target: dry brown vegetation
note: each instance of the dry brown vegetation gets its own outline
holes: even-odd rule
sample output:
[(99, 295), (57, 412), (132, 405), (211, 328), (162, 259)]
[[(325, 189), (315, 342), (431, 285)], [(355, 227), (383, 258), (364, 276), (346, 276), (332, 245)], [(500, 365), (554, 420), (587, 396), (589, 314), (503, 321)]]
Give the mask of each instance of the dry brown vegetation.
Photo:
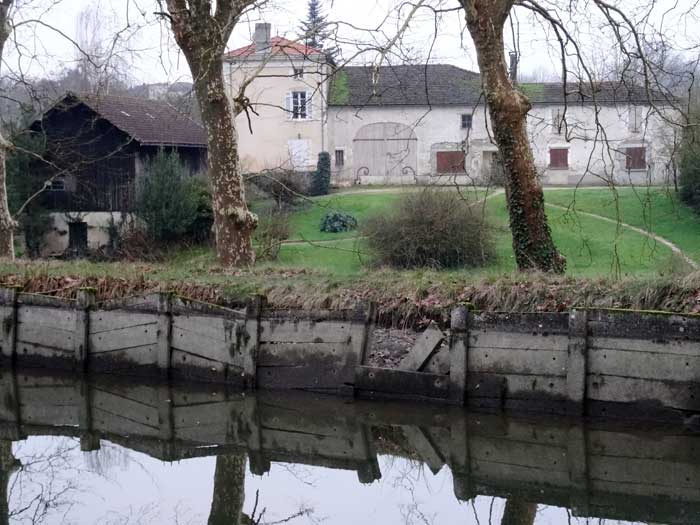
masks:
[[(349, 308), (359, 301), (373, 301), (377, 303), (381, 325), (414, 326), (423, 324), (430, 319), (445, 319), (448, 309), (458, 303), (471, 303), (476, 309), (488, 311), (559, 312), (575, 307), (620, 308), (677, 312), (700, 314), (700, 272), (681, 277), (673, 276), (650, 279), (591, 279), (534, 274), (517, 275), (471, 281), (466, 281), (448, 273), (420, 272), (408, 278), (405, 272), (379, 271), (345, 281), (333, 280), (312, 272), (251, 271), (221, 276), (219, 283), (205, 277), (171, 280), (148, 279), (142, 275), (131, 278), (103, 276), (53, 275), (47, 271), (34, 269), (23, 273), (6, 273), (0, 277), (0, 286), (19, 286), (25, 292), (46, 294), (72, 299), (81, 287), (95, 288), (98, 301), (158, 291), (169, 291), (179, 295), (216, 304), (235, 305), (247, 296), (258, 293), (266, 296), (270, 305), (283, 308)], [(134, 275), (140, 275), (134, 266)]]

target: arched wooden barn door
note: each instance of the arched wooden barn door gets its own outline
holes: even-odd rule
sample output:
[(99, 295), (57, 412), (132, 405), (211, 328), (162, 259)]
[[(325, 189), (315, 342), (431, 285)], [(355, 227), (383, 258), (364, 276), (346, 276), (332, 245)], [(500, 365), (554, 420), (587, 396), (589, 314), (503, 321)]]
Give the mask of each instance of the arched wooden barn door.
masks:
[(417, 138), (413, 129), (405, 125), (391, 122), (381, 122), (363, 126), (357, 133), (353, 142), (353, 161), (356, 182), (360, 183), (369, 181), (387, 183), (405, 181), (408, 176), (413, 182), (417, 173)]

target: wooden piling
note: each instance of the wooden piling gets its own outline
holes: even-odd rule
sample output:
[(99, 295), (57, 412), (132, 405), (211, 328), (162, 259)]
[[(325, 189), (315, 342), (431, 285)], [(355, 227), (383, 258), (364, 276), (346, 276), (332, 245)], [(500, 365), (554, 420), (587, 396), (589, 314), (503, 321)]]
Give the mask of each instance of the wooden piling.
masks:
[(451, 404), (460, 405), (464, 405), (466, 401), (468, 366), (469, 328), (470, 312), (468, 306), (460, 306), (452, 310), (450, 326), (451, 332), (449, 349), (450, 361), (449, 394), (449, 400)]
[(76, 364), (76, 369), (84, 372), (87, 368), (87, 364), (89, 340), (89, 312), (95, 303), (95, 290), (84, 288), (78, 291), (76, 302), (75, 331), (74, 338), (74, 356)]
[(157, 328), (157, 363), (161, 376), (165, 378), (169, 378), (171, 365), (171, 344), (172, 322), (171, 309), (172, 311), (172, 297), (170, 293), (160, 293), (157, 297), (157, 309), (158, 313)]
[(9, 288), (0, 288), (0, 317), (2, 321), (2, 333), (0, 339), (0, 355), (2, 359), (10, 362), (14, 362), (16, 351), (16, 333), (17, 311), (17, 288), (13, 287)]
[(569, 315), (569, 329), (568, 356), (566, 370), (567, 398), (568, 411), (572, 414), (583, 415), (585, 411), (587, 372), (587, 312), (583, 310), (572, 310)]

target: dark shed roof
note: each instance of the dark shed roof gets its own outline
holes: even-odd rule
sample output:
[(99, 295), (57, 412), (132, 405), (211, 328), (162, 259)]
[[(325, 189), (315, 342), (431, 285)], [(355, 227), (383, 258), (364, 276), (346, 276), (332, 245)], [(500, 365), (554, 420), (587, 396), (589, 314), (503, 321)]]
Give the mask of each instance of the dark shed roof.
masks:
[(142, 145), (207, 147), (207, 137), (204, 128), (188, 117), (182, 114), (166, 102), (141, 98), (110, 95), (101, 95), (68, 93), (44, 114), (67, 111), (80, 104), (84, 104), (100, 117), (131, 137)]
[(429, 64), (421, 65), (382, 66), (378, 70), (369, 66), (350, 66), (342, 68), (335, 74), (331, 84), (330, 105), (343, 106), (423, 105), (458, 105), (473, 104), (478, 101), (481, 91), (479, 74), (450, 65)]
[[(481, 82), (479, 74), (450, 65), (431, 64), (427, 65), (383, 66), (378, 69), (368, 66), (348, 66), (338, 70), (332, 78), (329, 101), (330, 106), (351, 106), (355, 107), (405, 105), (452, 105), (469, 106), (481, 102)], [(594, 94), (597, 104), (648, 103), (650, 97), (642, 86), (618, 82), (578, 83), (522, 83), (518, 86), (533, 104), (563, 104), (566, 95), (567, 103), (592, 103)], [(651, 91), (651, 100), (658, 102), (671, 102), (661, 92)]]

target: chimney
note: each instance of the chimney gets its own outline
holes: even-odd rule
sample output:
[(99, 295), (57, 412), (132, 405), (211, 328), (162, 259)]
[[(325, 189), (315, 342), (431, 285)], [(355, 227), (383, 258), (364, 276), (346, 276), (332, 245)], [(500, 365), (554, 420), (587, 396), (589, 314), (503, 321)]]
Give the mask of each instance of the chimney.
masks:
[(517, 52), (511, 51), (509, 54), (510, 61), (509, 68), (509, 76), (512, 83), (515, 84), (517, 83), (518, 69), (518, 63), (519, 61)]
[(270, 48), (271, 24), (269, 23), (256, 23), (255, 26), (254, 38), (255, 52), (263, 52)]

